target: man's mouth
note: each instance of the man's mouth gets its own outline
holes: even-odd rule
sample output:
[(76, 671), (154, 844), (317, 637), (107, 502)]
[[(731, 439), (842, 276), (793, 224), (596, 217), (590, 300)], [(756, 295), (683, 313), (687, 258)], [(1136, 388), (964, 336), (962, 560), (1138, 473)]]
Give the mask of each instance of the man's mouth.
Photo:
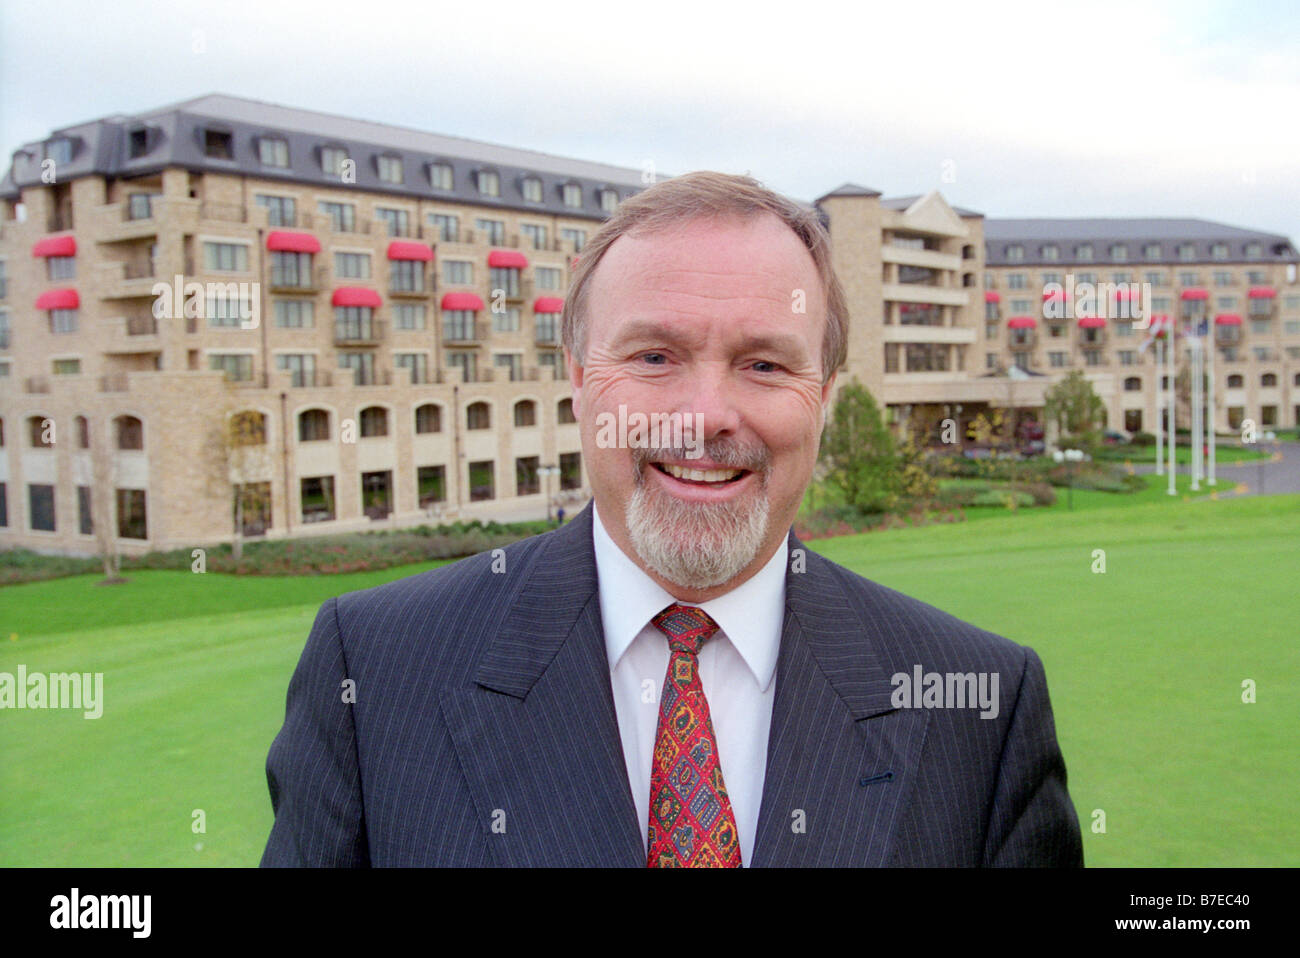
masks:
[(738, 481), (748, 474), (748, 470), (728, 468), (716, 469), (699, 469), (679, 466), (675, 464), (664, 462), (652, 462), (653, 466), (660, 471), (680, 481), (696, 484), (719, 486)]

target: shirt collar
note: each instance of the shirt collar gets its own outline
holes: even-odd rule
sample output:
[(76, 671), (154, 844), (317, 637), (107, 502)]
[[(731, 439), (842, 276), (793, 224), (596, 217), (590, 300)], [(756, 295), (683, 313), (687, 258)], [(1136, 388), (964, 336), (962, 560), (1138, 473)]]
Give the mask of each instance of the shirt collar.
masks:
[[(719, 626), (743, 658), (762, 691), (766, 691), (775, 673), (785, 609), (785, 575), (788, 559), (788, 536), (764, 566), (742, 584), (722, 595), (700, 604)], [(593, 503), (593, 539), (608, 663), (611, 671), (653, 616), (677, 600), (643, 570), (609, 536)]]

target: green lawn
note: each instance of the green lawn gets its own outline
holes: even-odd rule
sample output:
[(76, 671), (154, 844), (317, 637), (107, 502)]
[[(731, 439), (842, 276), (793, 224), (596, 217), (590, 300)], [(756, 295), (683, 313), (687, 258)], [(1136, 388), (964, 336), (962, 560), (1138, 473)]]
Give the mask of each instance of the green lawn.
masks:
[[(1300, 686), (1300, 593), (1295, 587), (1300, 496), (1255, 497), (1198, 503), (1168, 496), (1152, 476), (1149, 490), (1131, 496), (1078, 492), (1072, 514), (1063, 505), (1035, 510), (969, 510), (981, 520), (815, 541), (812, 547), (861, 573), (1036, 649), (1045, 662), (1073, 797), (1085, 827), (1085, 854), (1089, 865), (1294, 865), (1300, 830), (1293, 808), (1300, 784), (1295, 742)], [(105, 672), (105, 715), (94, 721), (70, 711), (28, 710), (0, 712), (0, 865), (251, 865), (257, 862), (272, 820), (263, 771), (266, 752), (283, 719), (284, 692), (318, 604), (329, 596), (411, 574), (431, 564), (343, 576), (255, 578), (170, 572), (134, 572), (128, 585), (103, 588), (88, 576), (0, 588), (0, 670)], [(1243, 679), (1258, 683), (1257, 704), (1240, 703)], [(1095, 549), (1105, 549), (1106, 574), (1091, 572)], [(206, 814), (206, 834), (190, 831), (195, 808)], [(1090, 830), (1095, 808), (1106, 813), (1106, 833)]]
[[(1215, 456), (1216, 465), (1221, 466), (1230, 463), (1250, 462), (1271, 457), (1275, 451), (1272, 443), (1261, 443), (1256, 449), (1237, 446), (1216, 445)], [(1093, 459), (1112, 462), (1155, 463), (1156, 447), (1152, 445), (1148, 447), (1107, 447), (1097, 451)], [(1189, 446), (1177, 446), (1176, 451), (1176, 462), (1181, 465), (1189, 465), (1191, 461), (1191, 450)], [(1168, 449), (1166, 445), (1162, 451), (1162, 460), (1167, 463), (1168, 459)]]

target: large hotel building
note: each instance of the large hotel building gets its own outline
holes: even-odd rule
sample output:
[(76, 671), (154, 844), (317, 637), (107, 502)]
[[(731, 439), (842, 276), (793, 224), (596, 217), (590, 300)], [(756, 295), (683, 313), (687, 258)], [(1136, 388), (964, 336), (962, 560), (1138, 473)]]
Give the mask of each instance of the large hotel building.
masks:
[[(574, 256), (618, 202), (646, 186), (644, 172), (217, 95), (134, 115), (108, 117), (60, 129), (16, 151), (0, 192), (0, 546), (91, 554), (101, 511), (124, 554), (229, 542), (237, 522), (254, 537), (392, 527), (450, 519), (540, 517), (553, 505), (579, 506), (588, 494), (560, 345), (559, 318)], [(931, 194), (897, 199), (850, 183), (816, 199), (851, 308), (849, 351), (839, 382), (855, 377), (870, 389), (897, 428), (931, 436), (942, 418), (962, 423), (999, 408), (1018, 420), (1041, 417), (1045, 390), (1071, 369), (1081, 368), (1105, 403), (1110, 427), (1153, 430), (1158, 375), (1143, 331), (1093, 315), (1062, 319), (1043, 294), (1055, 283), (1150, 283), (1153, 307), (1183, 331), (1204, 322), (1217, 347), (1218, 429), (1234, 428), (1247, 416), (1264, 427), (1300, 425), (1300, 256), (1286, 237), (1192, 219), (988, 219)]]

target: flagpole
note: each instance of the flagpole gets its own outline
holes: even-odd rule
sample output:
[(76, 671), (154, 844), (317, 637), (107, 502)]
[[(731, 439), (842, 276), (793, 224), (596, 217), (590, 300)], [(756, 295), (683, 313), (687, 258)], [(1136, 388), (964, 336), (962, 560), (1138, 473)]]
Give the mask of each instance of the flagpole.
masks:
[(1163, 452), (1163, 415), (1164, 391), (1160, 374), (1165, 364), (1165, 343), (1160, 340), (1158, 332), (1156, 333), (1155, 346), (1156, 387), (1155, 422), (1156, 454), (1156, 475), (1163, 475), (1164, 471)]
[(1169, 405), (1168, 414), (1168, 453), (1169, 457), (1167, 495), (1176, 496), (1176, 385), (1174, 380), (1175, 358), (1175, 326), (1171, 315), (1167, 328), (1168, 340), (1166, 350)]
[(1208, 329), (1209, 340), (1208, 351), (1207, 376), (1208, 398), (1206, 403), (1207, 413), (1209, 419), (1208, 434), (1208, 475), (1207, 482), (1211, 487), (1216, 485), (1216, 431), (1215, 398), (1214, 355), (1215, 348), (1214, 333), (1213, 329)]
[(1202, 395), (1202, 359), (1200, 346), (1199, 327), (1193, 325), (1190, 341), (1189, 363), (1192, 380), (1191, 385), (1191, 441), (1190, 456), (1191, 490), (1199, 491), (1202, 471), (1202, 462), (1201, 455), (1203, 444), (1201, 431), (1203, 418)]

